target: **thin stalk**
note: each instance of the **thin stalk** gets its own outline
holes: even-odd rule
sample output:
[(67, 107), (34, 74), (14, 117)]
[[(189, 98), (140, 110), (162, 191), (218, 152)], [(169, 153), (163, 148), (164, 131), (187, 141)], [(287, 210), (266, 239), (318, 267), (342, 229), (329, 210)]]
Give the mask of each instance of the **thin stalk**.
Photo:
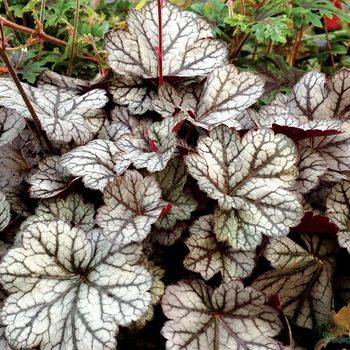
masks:
[[(12, 13), (7, 0), (4, 0), (2, 1), (4, 6), (7, 17), (13, 22), (15, 22), (15, 19)], [(15, 32), (15, 35), (17, 39), (18, 39), (21, 43), (23, 39), (20, 33)]]
[(77, 28), (78, 24), (79, 16), (80, 4), (80, 0), (76, 0), (76, 4), (74, 20), (73, 31), (73, 36), (70, 54), (69, 64), (68, 66), (67, 75), (70, 76), (72, 75), (73, 67), (76, 51)]
[(159, 77), (158, 82), (158, 86), (161, 86), (163, 83), (163, 48), (162, 27), (162, 12), (163, 0), (157, 0), (158, 18), (158, 41), (159, 39), (158, 45), (159, 45), (157, 49), (158, 63), (158, 73)]
[(246, 12), (245, 1), (243, 0), (239, 0), (240, 10), (240, 14), (245, 16)]
[(302, 40), (304, 26), (302, 25), (299, 32), (296, 35), (296, 37), (290, 54), (288, 58), (287, 63), (292, 66), (294, 66), (298, 53)]
[(17, 88), (25, 104), (33, 119), (36, 128), (36, 132), (39, 138), (41, 137), (45, 143), (47, 148), (51, 154), (55, 154), (55, 149), (45, 133), (42, 129), (40, 121), (36, 113), (34, 108), (31, 103), (22, 86), (17, 74), (10, 61), (7, 55), (6, 50), (4, 44), (4, 39), (3, 35), (2, 26), (1, 27), (1, 37), (3, 45), (0, 46), (0, 56), (3, 61)]
[[(67, 44), (67, 42), (63, 40), (54, 37), (34, 29), (29, 28), (25, 26), (19, 25), (6, 19), (6, 18), (0, 16), (0, 22), (5, 26), (14, 30), (25, 33), (33, 37), (36, 37), (43, 41), (48, 42), (55, 45), (65, 47)], [(98, 64), (98, 60), (94, 57), (90, 55), (86, 55), (82, 56), (84, 59), (95, 63)]]
[(326, 25), (324, 20), (322, 20), (322, 23), (324, 31), (326, 36), (327, 48), (330, 56), (332, 67), (335, 68), (335, 62), (333, 53), (330, 41), (328, 29)]

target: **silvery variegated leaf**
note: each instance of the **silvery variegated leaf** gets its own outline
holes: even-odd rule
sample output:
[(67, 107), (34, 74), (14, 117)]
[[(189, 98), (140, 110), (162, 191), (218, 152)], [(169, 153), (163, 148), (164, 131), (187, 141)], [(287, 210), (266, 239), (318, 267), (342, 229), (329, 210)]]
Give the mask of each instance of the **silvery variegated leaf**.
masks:
[(282, 309), (285, 315), (293, 321), (298, 326), (313, 329), (311, 328), (319, 327), (325, 322), (330, 314), (332, 305), (332, 277), (335, 260), (332, 256), (336, 251), (336, 242), (332, 239), (319, 236), (317, 233), (318, 228), (315, 226), (315, 232), (307, 235), (304, 234), (300, 235), (301, 241), (301, 246), (287, 237), (272, 238), (267, 246), (264, 255), (271, 264), (274, 269), (264, 273), (255, 280), (253, 284), (254, 288), (262, 291), (269, 297), (278, 293)]
[(297, 115), (306, 117), (310, 120), (324, 119), (343, 120), (349, 119), (350, 97), (350, 70), (347, 68), (343, 68), (337, 72), (334, 76), (327, 79), (325, 75), (322, 73), (314, 71), (306, 73), (294, 87), (292, 93), (287, 103), (290, 110)]
[(327, 198), (326, 203), (326, 215), (337, 225), (339, 229), (338, 236), (338, 241), (340, 246), (347, 249), (350, 253), (350, 181), (344, 180), (335, 185), (331, 190)]
[(2, 169), (0, 179), (0, 188), (12, 187), (21, 184), (25, 177), (30, 173), (31, 169), (31, 164), (28, 164), (27, 160), (21, 153), (21, 152), (10, 145), (5, 145), (0, 148), (0, 168)]
[[(174, 76), (189, 77), (205, 75), (217, 67), (226, 62), (227, 52), (226, 45), (221, 41), (214, 39), (210, 25), (202, 18), (192, 12), (182, 11), (168, 1), (164, 1), (161, 8), (162, 26), (162, 46), (163, 76)], [(107, 33), (105, 37), (105, 47), (109, 54), (108, 63), (116, 73), (124, 75), (132, 75), (147, 78), (157, 78), (159, 74), (159, 68), (158, 64), (159, 52), (158, 17), (157, 2), (153, 1), (146, 4), (141, 11), (130, 9), (127, 21), (127, 30), (118, 30)]]
[[(259, 76), (250, 72), (239, 72), (235, 66), (230, 64), (217, 68), (211, 72), (205, 83), (195, 115), (193, 118), (193, 123), (206, 129), (209, 129), (215, 125), (222, 124), (229, 121), (232, 126), (234, 122), (235, 117), (240, 115), (245, 110), (257, 101), (264, 91), (264, 80)], [(234, 126), (237, 129), (244, 129), (238, 119)]]
[(49, 156), (39, 162), (37, 170), (26, 180), (31, 186), (29, 190), (30, 196), (33, 198), (48, 198), (56, 196), (64, 191), (76, 180), (64, 174), (64, 172), (58, 162), (60, 157), (58, 156)]
[(347, 120), (350, 118), (350, 68), (342, 68), (332, 77), (326, 81), (326, 86), (330, 92), (328, 96), (329, 103), (330, 109), (332, 113), (332, 118), (336, 119)]
[(151, 84), (153, 83), (148, 82), (141, 78), (134, 76), (120, 76), (115, 79), (110, 86), (109, 90), (113, 97), (113, 100), (116, 104), (127, 107), (130, 113), (137, 114), (143, 114), (149, 110), (153, 110), (153, 106), (152, 102), (156, 95), (156, 87)]
[(181, 85), (175, 88), (174, 86), (166, 82), (160, 86), (158, 90), (158, 94), (154, 97), (152, 101), (154, 110), (156, 111), (164, 117), (167, 116), (172, 116), (180, 110), (184, 112), (195, 114), (198, 105), (200, 101), (200, 96), (202, 92), (202, 85), (197, 82), (186, 84)]
[[(96, 112), (98, 121), (102, 118), (100, 109), (105, 105), (108, 99), (104, 90), (98, 89), (92, 90), (80, 96), (74, 96), (70, 93), (63, 92), (56, 90), (47, 90), (36, 88), (26, 84), (22, 85), (34, 108), (43, 128), (51, 140), (58, 143), (66, 143), (73, 141), (77, 144), (82, 144), (92, 139), (96, 132), (95, 125), (96, 121), (91, 121), (95, 116)], [(26, 106), (13, 81), (8, 79), (0, 79), (0, 105), (8, 108), (12, 108), (23, 117), (31, 119), (31, 115)]]
[(152, 300), (149, 291), (152, 285), (151, 275), (144, 267), (129, 263), (131, 257), (126, 255), (122, 248), (110, 245), (97, 231), (92, 237), (88, 237), (85, 232), (62, 221), (53, 221), (49, 223), (36, 223), (27, 227), (23, 233), (21, 246), (11, 249), (0, 265), (0, 280), (9, 293), (1, 313), (2, 322), (6, 325), (6, 338), (14, 348), (30, 348), (38, 346), (42, 349), (115, 349), (118, 325), (127, 325), (143, 316)]
[(299, 152), (299, 159), (298, 163), (299, 175), (293, 188), (296, 193), (304, 194), (308, 192), (314, 188), (318, 185), (322, 176), (326, 173), (327, 169), (327, 164), (324, 158), (315, 150), (311, 148), (301, 148)]
[(2, 230), (9, 224), (11, 217), (10, 209), (10, 205), (6, 197), (6, 194), (2, 191), (0, 191), (0, 231)]
[(326, 79), (325, 74), (316, 71), (312, 71), (305, 74), (293, 88), (289, 108), (297, 115), (305, 115), (309, 120), (320, 119), (330, 119), (328, 113), (330, 105), (330, 102), (327, 98), (329, 92), (325, 85)]
[(93, 86), (94, 82), (89, 81), (70, 77), (62, 75), (48, 69), (45, 69), (39, 76), (36, 82), (37, 86), (43, 89), (48, 90), (60, 90), (63, 92), (70, 91), (76, 94), (82, 93), (86, 91)]
[(0, 147), (7, 144), (12, 142), (20, 133), (24, 129), (26, 125), (24, 118), (19, 114), (15, 111), (7, 108), (0, 108)]
[(194, 280), (195, 281), (181, 281), (175, 285), (168, 286), (162, 301), (163, 312), (169, 320), (165, 324), (160, 333), (167, 339), (166, 348), (170, 350), (222, 350), (239, 349), (281, 350), (285, 347), (272, 337), (279, 335), (282, 326), (276, 311), (270, 307), (265, 305), (266, 300), (263, 294), (250, 287), (244, 287), (240, 281), (232, 281), (228, 283), (224, 283), (214, 290), (203, 282)]
[(282, 104), (278, 95), (275, 100), (271, 102), (271, 104), (264, 106), (257, 112), (250, 110), (250, 115), (254, 121), (255, 125), (259, 127), (268, 127), (272, 128), (277, 132), (283, 133), (290, 137), (295, 141), (299, 141), (305, 139), (320, 136), (334, 135), (342, 133), (343, 122), (336, 120), (322, 119), (324, 115), (318, 115), (318, 119), (314, 120), (310, 120), (308, 116), (295, 114), (287, 104)]
[(190, 228), (190, 237), (184, 242), (190, 251), (184, 260), (184, 266), (189, 270), (200, 273), (204, 279), (208, 280), (216, 274), (220, 272), (224, 280), (227, 281), (238, 278), (244, 278), (250, 275), (255, 265), (255, 251), (249, 251), (235, 250), (228, 244), (218, 241), (214, 232), (213, 215), (207, 215), (196, 220)]
[(125, 134), (130, 133), (132, 130), (139, 122), (135, 117), (130, 114), (126, 108), (120, 107), (116, 107), (111, 111), (110, 116), (111, 116), (110, 120), (106, 119), (102, 128), (99, 134), (99, 139), (105, 139), (116, 142)]
[(173, 155), (177, 145), (177, 137), (175, 131), (173, 131), (174, 126), (182, 119), (182, 115), (175, 117), (168, 117), (159, 122), (155, 122), (149, 126), (147, 122), (141, 122), (136, 126), (134, 128), (131, 133), (123, 135), (117, 142), (118, 152), (114, 160), (116, 164), (116, 168), (119, 168), (119, 164), (128, 161), (132, 163), (137, 169), (146, 168), (149, 172), (153, 172), (163, 170)]
[(167, 230), (160, 228), (152, 231), (151, 235), (147, 237), (149, 237), (152, 243), (157, 243), (163, 246), (171, 246), (175, 244), (175, 242), (179, 240), (183, 234), (188, 228), (188, 224), (186, 223), (180, 222), (180, 223), (176, 225), (172, 228), (168, 230)]
[(94, 226), (94, 219), (95, 213), (94, 206), (90, 203), (85, 202), (80, 195), (73, 193), (64, 198), (57, 198), (42, 200), (36, 208), (35, 213), (26, 219), (21, 226), (21, 230), (24, 230), (25, 228), (33, 223), (40, 222), (47, 222), (57, 220), (65, 221), (71, 225), (80, 228), (86, 232), (89, 232)]
[(350, 171), (350, 132), (343, 132), (342, 134), (336, 135), (317, 137), (307, 140), (302, 141), (301, 144), (306, 147), (316, 150), (325, 161), (326, 162), (328, 171), (335, 173), (334, 175), (338, 174), (338, 181), (340, 181), (339, 179), (343, 178), (342, 173)]
[(144, 316), (140, 319), (132, 323), (129, 327), (135, 329), (139, 329), (144, 327), (148, 321), (152, 320), (154, 316), (154, 308), (160, 301), (165, 291), (165, 286), (161, 279), (164, 277), (165, 271), (161, 267), (156, 265), (150, 260), (144, 259), (142, 265), (151, 273), (152, 277), (152, 286), (150, 290), (151, 298), (151, 303), (149, 306), (147, 311)]
[(81, 177), (85, 186), (92, 189), (103, 191), (107, 184), (112, 181), (117, 174), (114, 171), (115, 164), (113, 161), (113, 157), (117, 154), (118, 150), (114, 142), (107, 140), (101, 140), (93, 140), (83, 146), (78, 147), (70, 151), (62, 156), (59, 161), (59, 165), (69, 174), (76, 177)]
[(187, 168), (181, 157), (175, 157), (169, 161), (165, 169), (154, 174), (159, 184), (162, 191), (162, 197), (168, 204), (169, 210), (156, 221), (156, 226), (167, 229), (171, 229), (175, 225), (177, 221), (187, 220), (191, 218), (191, 213), (196, 209), (197, 205), (196, 201), (188, 194), (184, 192), (184, 187), (187, 180)]
[(132, 242), (142, 241), (149, 233), (151, 229), (151, 225), (158, 219), (166, 203), (161, 199), (162, 193), (160, 188), (154, 177), (150, 176), (143, 177), (138, 171), (127, 170), (123, 175), (118, 177), (112, 182), (107, 185), (104, 191), (104, 201), (105, 205), (99, 208), (96, 218), (96, 222), (103, 230), (104, 235), (111, 241), (118, 244), (126, 244)]
[(263, 234), (270, 236), (288, 235), (289, 227), (297, 225), (302, 217), (303, 209), (297, 197), (290, 190), (298, 175), (296, 164), (298, 156), (294, 143), (288, 138), (281, 134), (274, 134), (270, 129), (261, 129), (249, 132), (241, 139), (237, 132), (225, 126), (221, 126), (212, 130), (208, 137), (204, 137), (199, 140), (197, 148), (197, 154), (190, 154), (184, 157), (190, 173), (198, 182), (200, 189), (207, 193), (209, 197), (217, 200), (221, 209), (216, 216), (215, 231), (219, 240), (227, 240), (234, 248), (248, 250), (254, 249), (260, 244)]
[(27, 187), (24, 182), (21, 183), (17, 185), (7, 186), (0, 188), (1, 191), (5, 193), (8, 201), (10, 205), (12, 211), (24, 217), (30, 216), (32, 212), (29, 204), (26, 198), (23, 198), (23, 192), (24, 194), (26, 190), (27, 192)]

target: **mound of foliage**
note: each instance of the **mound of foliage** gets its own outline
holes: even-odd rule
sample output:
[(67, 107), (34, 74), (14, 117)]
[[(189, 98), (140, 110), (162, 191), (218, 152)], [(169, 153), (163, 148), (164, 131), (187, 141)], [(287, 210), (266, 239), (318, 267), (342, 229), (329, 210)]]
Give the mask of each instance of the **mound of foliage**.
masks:
[(0, 349), (32, 349), (97, 350), (108, 349), (267, 350), (336, 348), (349, 341), (350, 319), (349, 299), (350, 205), (350, 70), (344, 67), (329, 77), (315, 69), (305, 73), (287, 93), (275, 92), (271, 99), (271, 82), (267, 75), (237, 68), (230, 59), (230, 46), (217, 38), (212, 24), (195, 12), (185, 11), (166, 1), (157, 1), (129, 11), (125, 25), (107, 32), (103, 39), (108, 67), (114, 74), (105, 75), (103, 69), (92, 81), (69, 77), (47, 69), (40, 74), (34, 86), (20, 81), (7, 53), (4, 35), (0, 53), (9, 74), (0, 79), (0, 231), (0, 280), (1, 286)]

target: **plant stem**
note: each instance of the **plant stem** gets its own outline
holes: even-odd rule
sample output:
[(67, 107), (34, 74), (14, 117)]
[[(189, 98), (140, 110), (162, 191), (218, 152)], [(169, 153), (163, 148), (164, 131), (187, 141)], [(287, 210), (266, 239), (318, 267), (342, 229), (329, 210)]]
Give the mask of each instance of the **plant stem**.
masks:
[(162, 12), (163, 0), (157, 0), (158, 18), (158, 40), (159, 38), (157, 54), (158, 58), (158, 73), (159, 77), (158, 82), (158, 86), (161, 86), (163, 83), (163, 48), (162, 27)]
[(333, 53), (329, 37), (329, 34), (328, 29), (325, 23), (324, 19), (323, 18), (322, 23), (323, 27), (326, 37), (327, 46), (329, 53), (331, 61), (332, 67), (335, 68), (335, 62)]
[[(19, 25), (4, 18), (0, 16), (0, 22), (5, 26), (14, 30), (28, 34), (34, 37), (36, 37), (43, 41), (48, 42), (55, 45), (65, 47), (67, 44), (67, 42), (63, 40), (54, 37), (46, 34), (43, 32), (20, 25)], [(95, 63), (98, 64), (98, 60), (94, 57), (90, 55), (84, 55), (83, 58), (87, 60)]]
[(240, 6), (240, 14), (245, 16), (246, 13), (245, 4), (244, 0), (240, 0), (239, 2)]
[[(33, 119), (36, 128), (36, 132), (39, 138), (41, 137), (45, 143), (48, 149), (51, 154), (55, 154), (55, 149), (45, 133), (42, 129), (40, 121), (36, 113), (34, 108), (31, 103), (22, 86), (17, 74), (10, 61), (6, 53), (4, 45), (1, 45), (0, 50), (0, 56), (6, 66), (8, 71), (12, 78), (25, 104)], [(3, 33), (1, 29), (2, 41), (3, 43)]]
[[(4, 0), (2, 1), (4, 6), (7, 17), (13, 22), (15, 22), (15, 19), (12, 13), (7, 0)], [(23, 38), (20, 33), (16, 32), (15, 31), (15, 35), (19, 42), (22, 42)]]
[(302, 40), (303, 32), (303, 25), (302, 25), (299, 32), (296, 35), (295, 39), (289, 58), (287, 58), (287, 62), (289, 65), (294, 66), (297, 56)]
[(73, 36), (70, 54), (70, 56), (68, 68), (67, 75), (70, 76), (72, 75), (73, 67), (75, 56), (76, 49), (77, 29), (79, 17), (80, 4), (80, 0), (76, 0), (76, 4), (74, 20), (73, 32)]
[(6, 19), (2, 17), (0, 17), (0, 21), (1, 21), (3, 25), (10, 28), (33, 36), (50, 43), (60, 46), (66, 46), (67, 43), (64, 41), (54, 37), (30, 28), (23, 26), (17, 24)]

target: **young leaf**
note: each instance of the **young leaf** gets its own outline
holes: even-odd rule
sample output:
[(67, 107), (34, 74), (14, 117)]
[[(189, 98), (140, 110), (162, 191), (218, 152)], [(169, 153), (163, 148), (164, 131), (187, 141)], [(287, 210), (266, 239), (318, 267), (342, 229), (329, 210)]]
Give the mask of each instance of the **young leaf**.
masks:
[(284, 346), (273, 338), (279, 333), (282, 327), (276, 312), (270, 307), (265, 305), (265, 299), (263, 294), (250, 287), (245, 288), (241, 282), (235, 281), (224, 283), (214, 290), (206, 285), (201, 281), (181, 281), (176, 285), (168, 286), (162, 301), (163, 311), (170, 320), (166, 322), (161, 332), (167, 340), (167, 349), (177, 350), (182, 349), (186, 350), (245, 349), (281, 350)]
[(161, 30), (163, 47), (159, 49), (158, 22), (157, 2), (153, 1), (145, 5), (141, 11), (131, 10), (128, 16), (127, 23), (128, 31), (120, 30), (110, 32), (105, 35), (105, 46), (109, 54), (108, 63), (116, 73), (123, 75), (131, 75), (146, 78), (159, 78), (158, 59), (161, 54), (163, 63), (163, 76), (177, 76), (188, 77), (204, 75), (226, 62), (227, 53), (225, 43), (214, 39), (210, 26), (204, 19), (193, 13), (181, 10), (167, 1), (163, 2), (161, 9), (162, 25)]
[(49, 156), (44, 159), (38, 164), (38, 168), (35, 173), (30, 176), (27, 181), (31, 186), (29, 190), (31, 198), (48, 198), (53, 197), (59, 194), (65, 190), (71, 185), (74, 180), (68, 176), (64, 174), (63, 169), (58, 165), (59, 156)]
[(120, 161), (123, 163), (129, 161), (138, 169), (146, 167), (149, 172), (153, 172), (163, 170), (174, 153), (177, 145), (177, 139), (176, 134), (173, 130), (174, 126), (182, 119), (181, 114), (178, 118), (170, 117), (166, 118), (160, 122), (156, 122), (149, 126), (145, 123), (141, 122), (133, 129), (132, 133), (126, 134), (124, 135), (118, 140), (117, 145), (119, 152), (116, 156), (115, 160), (118, 169)]
[(208, 280), (217, 273), (220, 272), (225, 282), (237, 278), (244, 278), (250, 275), (254, 267), (255, 251), (249, 251), (235, 250), (225, 243), (219, 242), (214, 234), (213, 219), (213, 215), (207, 215), (196, 220), (190, 228), (191, 236), (184, 242), (189, 249), (189, 253), (184, 260), (184, 266), (189, 270), (200, 273), (204, 279)]
[(303, 210), (297, 197), (289, 189), (294, 182), (298, 174), (296, 169), (297, 153), (294, 143), (285, 136), (280, 134), (275, 135), (270, 129), (262, 129), (248, 132), (241, 140), (237, 132), (224, 126), (220, 126), (212, 130), (208, 137), (201, 138), (198, 143), (197, 150), (198, 154), (187, 155), (185, 159), (190, 173), (198, 182), (199, 187), (212, 198), (218, 200), (220, 208), (227, 211), (220, 211), (217, 215), (216, 233), (219, 240), (227, 240), (236, 249), (252, 250), (261, 242), (261, 234), (272, 236), (287, 235), (289, 227), (297, 225), (302, 216)]
[(10, 205), (8, 201), (4, 192), (0, 191), (0, 231), (4, 229), (9, 223), (11, 218), (10, 207)]
[(327, 208), (326, 215), (339, 227), (338, 240), (340, 246), (347, 249), (350, 253), (350, 182), (347, 180), (343, 180), (334, 186), (331, 191), (327, 198), (326, 205)]
[(153, 109), (152, 101), (155, 97), (155, 87), (154, 87), (141, 78), (133, 76), (121, 76), (113, 81), (109, 89), (110, 92), (113, 96), (113, 101), (117, 104), (127, 107), (130, 113), (137, 114), (142, 114), (148, 111)]
[(135, 171), (127, 170), (123, 176), (118, 177), (111, 183), (107, 185), (104, 191), (104, 199), (105, 205), (99, 208), (96, 220), (97, 223), (103, 230), (104, 235), (111, 241), (118, 244), (126, 244), (133, 241), (142, 241), (151, 230), (151, 226), (158, 218), (163, 208), (166, 203), (161, 200), (161, 191), (158, 184), (154, 178), (150, 176), (143, 177), (139, 172)]
[(323, 322), (325, 322), (330, 313), (332, 304), (332, 277), (335, 260), (331, 257), (336, 251), (336, 245), (333, 239), (317, 236), (317, 227), (314, 226), (314, 234), (299, 234), (302, 246), (296, 243), (287, 237), (272, 238), (267, 246), (264, 255), (270, 262), (274, 269), (263, 274), (256, 279), (253, 284), (254, 288), (263, 291), (268, 297), (278, 293), (281, 301), (281, 306), (284, 313), (298, 326), (309, 328), (320, 327)]
[(156, 223), (156, 227), (161, 227), (167, 229), (174, 227), (177, 221), (187, 220), (191, 218), (191, 213), (196, 209), (197, 205), (196, 201), (189, 195), (183, 192), (184, 187), (187, 180), (187, 170), (186, 166), (180, 157), (175, 157), (169, 161), (168, 165), (163, 171), (157, 172), (154, 174), (159, 184), (162, 191), (162, 198), (171, 205), (170, 210), (164, 215), (159, 218)]
[(99, 134), (99, 138), (108, 140), (116, 142), (124, 135), (131, 132), (134, 127), (138, 124), (138, 120), (133, 116), (129, 114), (125, 108), (115, 107), (111, 112), (111, 120), (106, 119), (104, 125)]
[(81, 177), (86, 187), (102, 191), (110, 181), (112, 181), (116, 175), (114, 168), (115, 165), (112, 159), (114, 155), (118, 152), (118, 150), (114, 142), (106, 140), (93, 140), (83, 146), (78, 147), (65, 154), (60, 158), (59, 165), (68, 173), (73, 176)]
[(148, 291), (152, 284), (151, 276), (145, 268), (128, 263), (130, 258), (117, 246), (112, 252), (110, 244), (97, 234), (91, 239), (80, 228), (72, 228), (61, 220), (48, 223), (37, 223), (27, 227), (23, 234), (22, 245), (9, 251), (0, 266), (0, 280), (10, 294), (5, 301), (1, 315), (2, 321), (6, 326), (6, 336), (11, 346), (18, 348), (30, 348), (39, 346), (46, 349), (61, 348), (82, 350), (87, 348), (102, 349), (113, 349), (117, 346), (115, 336), (118, 330), (118, 325), (126, 325), (142, 316), (150, 304), (150, 295)]
[(0, 146), (2, 146), (12, 142), (20, 133), (26, 126), (24, 118), (13, 110), (5, 108), (0, 108)]
[[(74, 96), (70, 93), (62, 92), (56, 89), (50, 90), (39, 89), (26, 84), (22, 84), (35, 110), (43, 128), (52, 141), (60, 143), (67, 143), (73, 140), (76, 144), (82, 144), (92, 139), (96, 130), (93, 123), (90, 119), (94, 118), (101, 119), (100, 111), (95, 111), (101, 108), (106, 104), (107, 100), (106, 94), (104, 90), (98, 89), (92, 90), (80, 96)], [(8, 108), (12, 108), (23, 117), (31, 120), (31, 116), (26, 106), (13, 81), (8, 79), (0, 79), (0, 105)]]

